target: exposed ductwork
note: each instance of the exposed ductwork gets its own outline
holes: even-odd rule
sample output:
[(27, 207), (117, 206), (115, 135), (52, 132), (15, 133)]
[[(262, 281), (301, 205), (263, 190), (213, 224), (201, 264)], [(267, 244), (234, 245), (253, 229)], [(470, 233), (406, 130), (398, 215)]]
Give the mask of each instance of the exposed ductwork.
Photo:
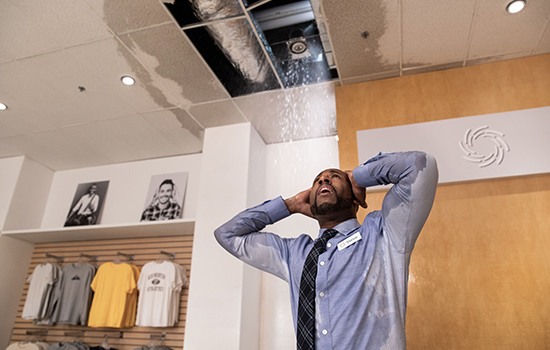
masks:
[(165, 3), (180, 25), (232, 96), (237, 96), (267, 90), (284, 88), (316, 82), (330, 80), (330, 74), (309, 0), (294, 1), (290, 0), (272, 0), (253, 9), (246, 8), (247, 4), (241, 0), (176, 0), (171, 3)]
[(239, 4), (236, 0), (189, 0), (197, 17), (201, 20), (211, 22), (206, 27), (211, 36), (233, 65), (244, 77), (252, 82), (261, 84), (268, 78), (271, 68), (263, 51), (255, 36), (247, 22), (242, 20), (230, 20), (231, 17), (242, 15), (243, 12)]

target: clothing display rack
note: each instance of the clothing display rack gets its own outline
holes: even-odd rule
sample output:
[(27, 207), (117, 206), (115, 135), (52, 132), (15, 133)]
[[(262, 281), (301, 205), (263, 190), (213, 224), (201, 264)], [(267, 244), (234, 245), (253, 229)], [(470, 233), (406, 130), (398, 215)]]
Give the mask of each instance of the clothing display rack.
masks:
[(52, 259), (56, 261), (58, 263), (63, 263), (65, 261), (65, 257), (63, 256), (59, 256), (48, 253), (45, 254), (47, 260), (48, 259)]
[[(126, 238), (83, 241), (36, 243), (31, 259), (27, 277), (31, 275), (35, 267), (44, 262), (44, 256), (64, 265), (91, 262), (100, 266), (105, 263), (109, 263), (118, 258), (123, 262), (135, 265), (141, 268), (147, 263), (158, 260), (159, 254), (174, 263), (181, 265), (186, 269), (188, 279), (190, 274), (193, 240), (193, 235), (158, 237), (152, 233), (150, 237)], [(178, 322), (172, 327), (165, 327), (161, 328), (136, 326), (128, 328), (97, 328), (80, 325), (65, 325), (61, 324), (47, 325), (35, 325), (32, 320), (24, 320), (21, 316), (30, 283), (26, 283), (19, 303), (20, 307), (16, 318), (10, 343), (20, 342), (32, 337), (26, 332), (35, 332), (44, 341), (50, 344), (71, 341), (75, 338), (91, 347), (100, 346), (104, 343), (117, 350), (133, 350), (146, 346), (148, 342), (153, 341), (173, 350), (183, 350), (183, 342), (187, 307), (188, 287), (182, 289), (179, 308)]]
[(164, 332), (160, 334), (150, 334), (149, 337), (150, 340), (157, 340), (164, 341), (166, 337), (166, 332)]
[(171, 259), (169, 260), (174, 260), (175, 256), (175, 253), (166, 252), (166, 251), (161, 250), (160, 249), (159, 254), (168, 256)]
[(122, 256), (126, 258), (131, 261), (135, 260), (134, 259), (134, 255), (130, 254), (123, 253), (119, 251), (118, 253), (117, 251), (117, 256)]
[(80, 255), (81, 259), (83, 257), (89, 259), (91, 261), (97, 261), (98, 258), (99, 257), (90, 255), (82, 253)]

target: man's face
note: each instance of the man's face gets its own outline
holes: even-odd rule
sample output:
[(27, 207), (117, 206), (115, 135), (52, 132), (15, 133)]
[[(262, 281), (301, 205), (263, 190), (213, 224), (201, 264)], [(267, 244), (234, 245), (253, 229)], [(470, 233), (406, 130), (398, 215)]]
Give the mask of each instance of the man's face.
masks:
[(165, 204), (169, 201), (172, 196), (173, 186), (170, 184), (165, 184), (160, 187), (158, 194), (159, 201), (161, 204)]
[(97, 190), (97, 186), (93, 185), (89, 188), (89, 193), (92, 194), (94, 194)]
[(353, 194), (350, 182), (346, 173), (338, 169), (327, 169), (320, 173), (314, 180), (310, 194), (310, 200), (311, 210), (313, 215), (323, 215), (347, 209), (352, 207), (354, 203), (353, 198)]

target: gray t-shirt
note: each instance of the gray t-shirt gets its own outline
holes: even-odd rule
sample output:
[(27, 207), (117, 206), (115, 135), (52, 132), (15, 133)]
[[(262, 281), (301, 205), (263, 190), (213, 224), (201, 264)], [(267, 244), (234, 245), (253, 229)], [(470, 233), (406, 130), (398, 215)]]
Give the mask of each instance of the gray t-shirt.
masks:
[(90, 285), (93, 279), (95, 273), (95, 269), (92, 265), (86, 264), (70, 264), (63, 267), (63, 272), (61, 280), (55, 294), (57, 304), (53, 314), (52, 320), (56, 323), (60, 324), (83, 325), (87, 325), (88, 312), (92, 295)]

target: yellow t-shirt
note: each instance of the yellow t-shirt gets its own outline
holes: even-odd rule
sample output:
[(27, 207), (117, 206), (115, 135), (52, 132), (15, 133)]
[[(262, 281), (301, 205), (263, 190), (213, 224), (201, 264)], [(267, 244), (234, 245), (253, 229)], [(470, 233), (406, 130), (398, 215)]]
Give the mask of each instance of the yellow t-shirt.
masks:
[(119, 328), (132, 326), (127, 319), (128, 311), (126, 311), (128, 303), (132, 303), (130, 295), (135, 294), (137, 281), (135, 269), (130, 265), (125, 263), (117, 264), (108, 261), (100, 266), (92, 282), (91, 287), (95, 292), (90, 311), (88, 323), (88, 327), (114, 327)]

